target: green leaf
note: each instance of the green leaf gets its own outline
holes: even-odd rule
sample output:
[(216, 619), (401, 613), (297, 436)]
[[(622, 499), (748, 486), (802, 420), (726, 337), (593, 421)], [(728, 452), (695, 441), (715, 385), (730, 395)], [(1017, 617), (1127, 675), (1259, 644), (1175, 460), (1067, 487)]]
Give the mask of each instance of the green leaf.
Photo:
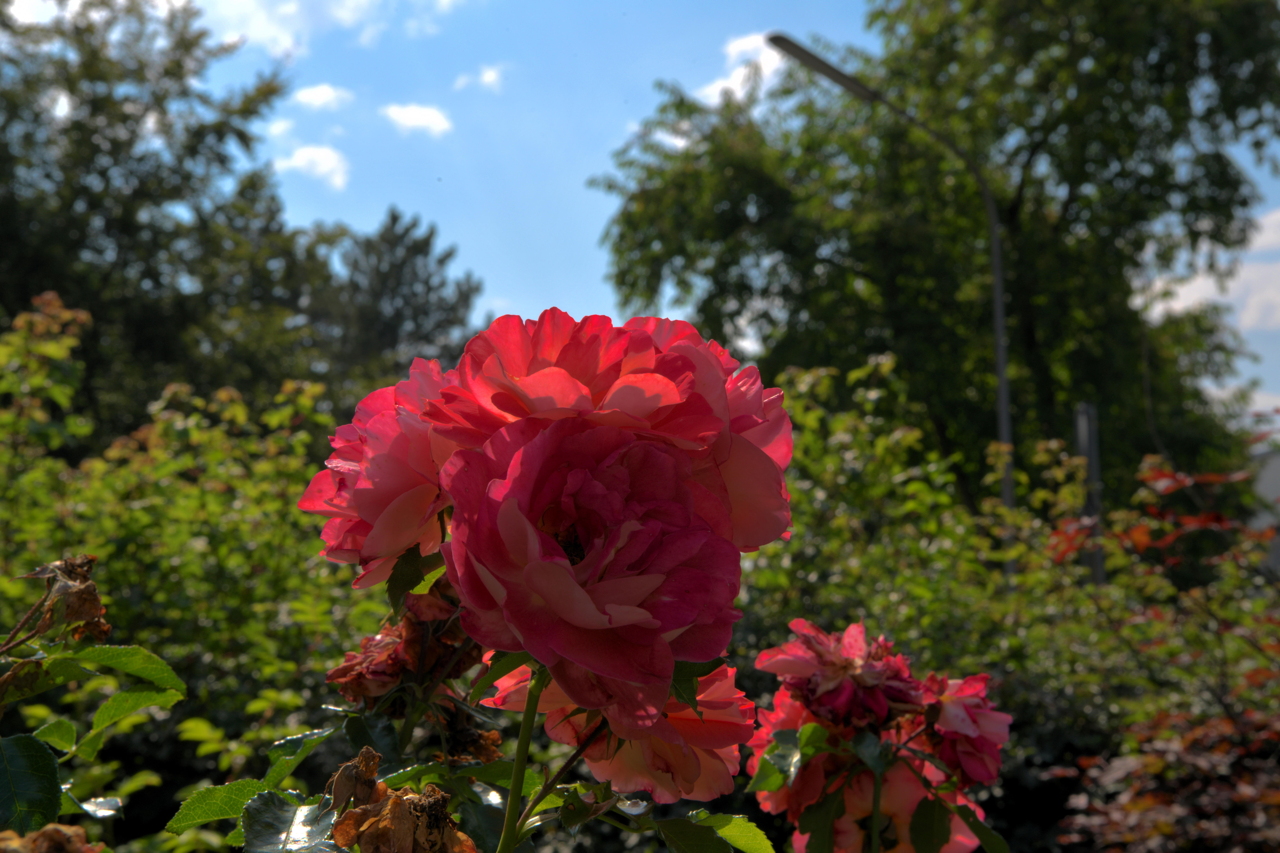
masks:
[[(501, 838), (504, 819), (504, 813), (502, 809), (476, 802), (466, 802), (459, 808), (458, 819), (460, 827), (473, 841), (479, 851), (496, 851)], [(533, 853), (533, 845), (528, 839), (516, 846), (516, 853)]]
[(817, 723), (808, 723), (799, 730), (798, 739), (798, 746), (802, 759), (802, 763), (821, 753), (829, 752), (831, 748), (828, 744), (829, 730)]
[(729, 843), (720, 836), (715, 829), (710, 826), (696, 824), (683, 818), (654, 821), (655, 825), (667, 846), (674, 853), (732, 853)]
[(399, 769), (399, 736), (392, 721), (385, 716), (374, 714), (368, 715), (350, 715), (343, 724), (343, 731), (357, 753), (365, 746), (372, 748), (383, 758), (379, 769), (384, 772)]
[(679, 661), (675, 662), (671, 688), (671, 693), (679, 701), (687, 705), (697, 712), (697, 692), (699, 679), (713, 672), (724, 664), (724, 658), (717, 658), (712, 661), (704, 662), (691, 662)]
[(889, 765), (891, 758), (887, 755), (883, 744), (877, 734), (865, 730), (855, 737), (852, 744), (855, 753), (875, 775), (883, 776)]
[(801, 813), (798, 827), (801, 832), (810, 835), (806, 848), (806, 853), (834, 853), (834, 823), (844, 812), (844, 799), (842, 789), (827, 796), (817, 804), (806, 809)]
[(222, 819), (234, 819), (239, 817), (246, 803), (258, 794), (267, 790), (265, 784), (260, 780), (246, 779), (219, 786), (206, 787), (196, 791), (182, 803), (177, 813), (165, 827), (168, 832), (177, 834), (196, 826)]
[(764, 832), (745, 816), (712, 814), (697, 819), (696, 824), (713, 828), (718, 835), (734, 847), (746, 853), (776, 853)]
[(149, 707), (169, 708), (184, 697), (183, 693), (175, 690), (151, 687), (147, 685), (133, 685), (112, 695), (98, 709), (93, 718), (93, 731), (100, 731), (132, 714)]
[(0, 739), (0, 830), (11, 829), (21, 836), (56, 820), (61, 808), (62, 792), (59, 780), (57, 760), (48, 747), (32, 735), (22, 734)]
[(277, 788), (317, 746), (326, 740), (334, 733), (336, 729), (323, 729), (308, 732), (278, 741), (269, 748), (268, 757), (271, 765), (263, 781), (269, 788)]
[(528, 664), (533, 660), (529, 652), (512, 653), (496, 652), (491, 660), (488, 671), (476, 681), (471, 690), (468, 699), (468, 704), (475, 705), (485, 692), (491, 686), (500, 678), (512, 672), (521, 666)]
[(387, 594), (392, 611), (398, 614), (403, 607), (405, 595), (414, 590), (425, 581), (425, 576), (433, 570), (443, 565), (443, 556), (437, 552), (425, 557), (421, 556), (417, 546), (412, 546), (399, 557), (386, 583)]
[(1010, 853), (1009, 845), (1001, 836), (984, 823), (970, 807), (962, 805), (953, 807), (953, 809), (976, 835), (986, 853)]
[(442, 565), (427, 574), (425, 578), (415, 587), (411, 591), (412, 594), (419, 595), (425, 594), (429, 592), (437, 580), (445, 574), (447, 566)]
[(782, 775), (786, 783), (791, 785), (803, 764), (803, 758), (799, 746), (799, 739), (797, 730), (778, 730), (773, 733), (774, 741), (767, 750), (765, 756), (766, 761), (774, 766)]
[(91, 732), (82, 739), (75, 748), (75, 753), (79, 758), (90, 761), (95, 759), (105, 740), (105, 732), (100, 730)]
[(269, 791), (255, 796), (244, 805), (242, 820), (245, 853), (336, 853), (342, 849), (326, 839), (332, 828), (336, 813), (332, 810), (322, 808), (318, 805), (295, 805), (277, 792)]
[(77, 734), (74, 724), (65, 719), (56, 719), (44, 725), (34, 732), (34, 737), (63, 752), (69, 752), (74, 748), (77, 738)]
[[(499, 787), (505, 790), (509, 788), (514, 764), (508, 760), (498, 760), (485, 764), (469, 764), (457, 766), (454, 770), (455, 775), (473, 778), (493, 787)], [(526, 773), (524, 777), (522, 796), (529, 796), (536, 793), (542, 787), (542, 780), (536, 773)]]
[(410, 766), (387, 774), (379, 779), (390, 788), (399, 788), (409, 784), (424, 780), (432, 782), (440, 782), (450, 778), (453, 774), (448, 766), (437, 763), (429, 763)]
[(764, 760), (758, 763), (757, 770), (755, 775), (746, 789), (750, 792), (762, 791), (767, 792), (777, 791), (787, 783), (787, 776), (770, 761)]
[(910, 822), (910, 841), (917, 853), (938, 853), (950, 841), (952, 812), (942, 800), (926, 796), (917, 805)]
[(0, 677), (0, 706), (38, 694), (71, 681), (92, 677), (93, 673), (85, 669), (74, 661), (66, 658), (48, 658), (36, 660), (21, 660)]
[(148, 681), (159, 687), (177, 691), (185, 697), (186, 685), (165, 661), (149, 650), (135, 646), (93, 646), (73, 652), (70, 656), (76, 660), (102, 665)]

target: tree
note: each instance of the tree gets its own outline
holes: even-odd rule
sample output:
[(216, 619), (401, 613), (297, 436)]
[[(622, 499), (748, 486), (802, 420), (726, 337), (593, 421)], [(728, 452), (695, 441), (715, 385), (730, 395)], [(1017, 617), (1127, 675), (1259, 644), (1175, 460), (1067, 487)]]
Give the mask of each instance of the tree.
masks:
[(263, 74), (243, 89), (215, 96), (201, 83), (209, 66), (235, 48), (213, 43), (191, 3), (179, 4), (161, 13), (147, 0), (86, 0), (40, 26), (17, 22), (6, 0), (0, 0), (0, 313), (13, 318), (39, 293), (55, 289), (69, 306), (90, 311), (96, 323), (82, 341), (86, 380), (71, 407), (98, 422), (97, 446), (144, 423), (145, 405), (175, 381), (206, 394), (229, 384), (238, 388), (253, 412), (266, 410), (286, 379), (342, 379), (329, 402), (348, 412), (360, 397), (357, 387), (372, 387), (413, 355), (456, 355), (479, 282), (469, 275), (454, 280), (445, 275), (453, 250), (436, 253), (434, 226), (419, 234), (417, 220), (392, 211), (379, 233), (365, 237), (341, 225), (290, 226), (271, 171), (256, 162), (256, 126), (285, 90), (278, 70)]
[[(1224, 254), (1245, 244), (1257, 193), (1227, 148), (1244, 140), (1261, 154), (1280, 127), (1280, 10), (1270, 0), (1224, 3), (994, 0), (879, 0), (869, 20), (885, 42), (880, 58), (847, 48), (836, 61), (977, 156), (993, 185), (1007, 247), (1007, 323), (1017, 452), (1024, 467), (1038, 438), (1070, 435), (1073, 403), (1092, 399), (1100, 409), (1104, 468), (1110, 488), (1131, 492), (1133, 471), (1144, 453), (1161, 451), (1186, 468), (1223, 469), (1244, 447), (1198, 382), (1230, 375), (1243, 344), (1213, 307), (1155, 321), (1143, 308), (1158, 281), (1199, 268), (1224, 271)], [(867, 107), (793, 67), (775, 89), (706, 107), (671, 85), (657, 113), (615, 157), (619, 173), (596, 181), (622, 200), (606, 231), (615, 286), (629, 307), (651, 306), (671, 296), (721, 340), (758, 342), (760, 365), (768, 377), (789, 365), (857, 367), (875, 353), (894, 352), (931, 447), (963, 458), (960, 484), (973, 501), (984, 447), (995, 433), (989, 257), (981, 199), (969, 173), (933, 141), (880, 108)]]

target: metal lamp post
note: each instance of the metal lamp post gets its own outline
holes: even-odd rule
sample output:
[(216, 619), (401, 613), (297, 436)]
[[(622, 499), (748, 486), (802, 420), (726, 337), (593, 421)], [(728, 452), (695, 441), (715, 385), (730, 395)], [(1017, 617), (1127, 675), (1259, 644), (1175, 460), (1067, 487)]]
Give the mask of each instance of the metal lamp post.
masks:
[[(870, 104), (881, 104), (896, 116), (928, 135), (960, 160), (975, 180), (981, 192), (988, 222), (993, 289), (993, 322), (995, 335), (997, 388), (997, 433), (999, 442), (1012, 448), (1012, 432), (1007, 372), (1002, 251), (998, 214), (990, 188), (981, 169), (969, 153), (907, 112), (888, 101), (881, 93), (833, 66), (783, 34), (775, 33), (766, 38), (771, 45), (816, 73), (836, 84), (851, 94)], [(1005, 507), (1014, 507), (1014, 491), (1012, 471), (1012, 456), (1004, 467), (1002, 478), (1002, 497)]]

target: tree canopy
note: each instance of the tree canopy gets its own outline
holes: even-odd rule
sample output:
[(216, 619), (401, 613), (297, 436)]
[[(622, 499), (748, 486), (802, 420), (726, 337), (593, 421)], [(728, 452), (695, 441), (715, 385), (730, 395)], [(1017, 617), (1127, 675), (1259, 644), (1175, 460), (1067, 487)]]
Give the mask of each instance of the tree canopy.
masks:
[[(873, 4), (869, 23), (885, 44), (880, 56), (820, 43), (825, 54), (975, 156), (993, 186), (1006, 245), (1006, 304), (1015, 440), (1023, 464), (1038, 438), (1069, 435), (1075, 402), (1095, 401), (1100, 411), (1104, 468), (1109, 483), (1131, 492), (1132, 473), (1143, 454), (1162, 452), (1188, 467), (1220, 468), (1242, 451), (1222, 404), (1207, 397), (1200, 381), (1228, 377), (1243, 345), (1213, 306), (1157, 319), (1145, 308), (1164, 282), (1195, 269), (1221, 270), (1250, 234), (1256, 191), (1231, 150), (1245, 142), (1262, 155), (1280, 127), (1280, 11), (1273, 2), (1080, 2), (881, 0)], [(860, 102), (792, 66), (777, 86), (707, 106), (670, 84), (656, 113), (616, 156), (617, 173), (596, 180), (622, 202), (606, 230), (613, 282), (628, 307), (652, 306), (672, 298), (719, 338), (754, 345), (767, 377), (791, 364), (858, 368), (874, 353), (894, 352), (931, 447), (964, 457), (962, 488), (974, 491), (985, 446), (995, 435), (994, 341), (987, 226), (977, 185), (962, 164), (927, 136), (881, 108)]]
[(231, 383), (258, 412), (268, 406), (286, 378), (341, 379), (330, 389), (330, 402), (348, 412), (364, 390), (398, 373), (412, 353), (453, 357), (460, 347), (478, 280), (448, 274), (453, 251), (439, 247), (434, 228), (392, 209), (376, 232), (362, 236), (343, 226), (296, 227), (287, 223), (273, 175), (258, 159), (256, 127), (286, 89), (280, 70), (263, 73), (244, 88), (216, 94), (204, 83), (208, 68), (235, 48), (212, 41), (191, 4), (178, 4), (162, 13), (144, 0), (87, 0), (44, 24), (19, 23), (7, 2), (0, 2), (0, 312), (11, 318), (27, 308), (33, 295), (55, 289), (67, 304), (90, 311), (95, 324), (82, 341), (86, 378), (74, 407), (102, 424), (101, 436), (125, 433), (146, 419), (140, 401), (153, 400), (170, 382), (185, 381), (203, 393)]

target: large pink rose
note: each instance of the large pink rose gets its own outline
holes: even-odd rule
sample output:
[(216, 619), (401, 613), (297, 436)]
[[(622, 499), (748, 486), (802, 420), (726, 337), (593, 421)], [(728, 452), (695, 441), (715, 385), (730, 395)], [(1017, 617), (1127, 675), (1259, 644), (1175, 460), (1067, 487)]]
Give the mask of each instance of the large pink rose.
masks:
[(527, 417), (499, 431), (479, 450), (458, 450), (443, 468), (440, 482), (455, 504), (450, 541), (443, 546), (449, 578), (463, 600), (463, 627), (482, 645), (501, 650), (527, 651), (548, 667), (576, 705), (587, 708), (621, 707), (640, 725), (651, 725), (664, 705), (675, 660), (708, 661), (723, 653), (740, 613), (732, 607), (740, 582), (739, 550), (715, 532), (701, 513), (710, 499), (691, 475), (692, 462), (682, 451), (628, 430), (576, 418), (551, 421)]
[(504, 315), (469, 342), (453, 379), (423, 405), (422, 416), (441, 436), (463, 447), (479, 448), (500, 429), (530, 416), (549, 419), (582, 418), (595, 424), (615, 426), (680, 449), (693, 461), (693, 475), (724, 508), (705, 517), (720, 535), (747, 551), (783, 536), (791, 518), (783, 474), (792, 452), (791, 424), (782, 406), (782, 391), (764, 388), (757, 368), (741, 368), (717, 343), (704, 341), (690, 323), (638, 317), (619, 329), (607, 317), (593, 316), (577, 321), (559, 309), (549, 309), (536, 321)]
[(454, 446), (431, 433), (430, 427), (417, 416), (423, 397), (437, 393), (446, 379), (436, 363), (418, 361), (409, 381), (373, 392), (358, 405), (352, 424), (339, 427), (330, 441), (334, 449), (323, 470), (315, 475), (298, 504), (302, 510), (330, 517), (323, 530), (324, 555), (335, 562), (360, 564), (361, 572), (353, 585), (365, 588), (388, 578), (398, 556), (415, 544), (424, 556), (439, 549), (443, 530), (437, 515), (448, 501), (439, 491), (438, 462), (450, 454)]
[[(699, 680), (697, 691), (698, 711), (674, 699), (666, 700), (661, 718), (649, 727), (635, 728), (627, 714), (616, 715), (614, 707), (602, 710), (608, 729), (595, 738), (584, 754), (585, 763), (598, 781), (609, 781), (615, 791), (626, 793), (646, 791), (659, 803), (674, 803), (681, 799), (708, 801), (732, 791), (740, 763), (738, 745), (748, 740), (753, 732), (754, 706), (734, 684), (735, 669), (723, 666)], [(583, 743), (599, 723), (600, 716), (583, 714), (568, 695), (554, 680), (540, 695), (538, 709), (548, 714), (544, 728), (553, 740), (577, 747)], [(498, 695), (481, 703), (513, 711), (525, 710), (530, 671), (523, 666), (497, 682)]]
[(788, 625), (798, 636), (779, 647), (762, 651), (757, 658), (755, 668), (779, 675), (784, 684), (815, 714), (837, 725), (862, 725), (885, 722), (892, 711), (918, 711), (926, 696), (923, 684), (911, 676), (906, 658), (891, 653), (893, 644), (883, 637), (869, 643), (862, 623), (851, 624), (841, 633), (827, 633), (803, 619), (795, 619)]

